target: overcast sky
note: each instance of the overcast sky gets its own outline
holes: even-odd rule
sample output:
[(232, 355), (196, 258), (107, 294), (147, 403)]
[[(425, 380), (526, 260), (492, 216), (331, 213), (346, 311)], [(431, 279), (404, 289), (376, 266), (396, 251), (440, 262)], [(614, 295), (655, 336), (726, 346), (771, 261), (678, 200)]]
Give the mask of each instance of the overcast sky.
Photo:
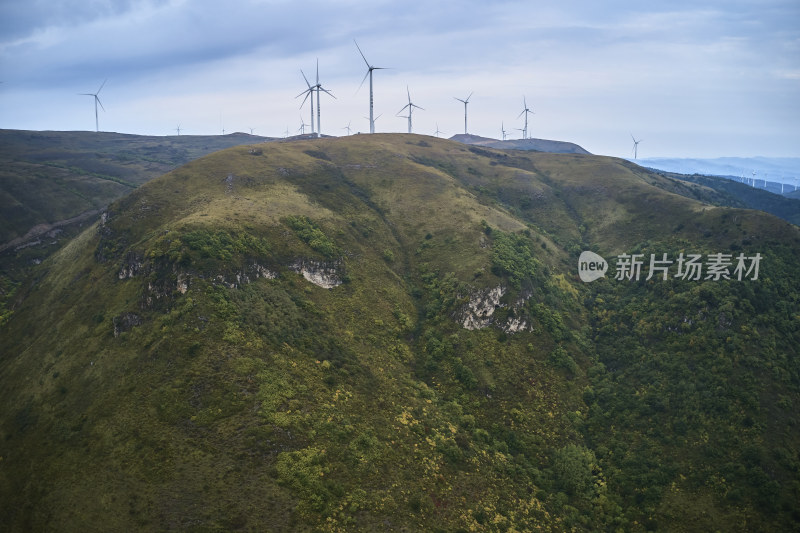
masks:
[(413, 113), (414, 132), (448, 137), (464, 130), (464, 105), (454, 99), (474, 93), (469, 104), (469, 133), (501, 139), (501, 123), (512, 138), (521, 137), (523, 96), (534, 113), (528, 120), (531, 137), (577, 142), (592, 153), (629, 157), (632, 150), (631, 134), (641, 140), (638, 157), (800, 156), (800, 2), (796, 0), (731, 0), (646, 2), (607, 0), (516, 1), (456, 0), (452, 1), (182, 0), (0, 0), (0, 128), (43, 130), (95, 130), (94, 99), (77, 93), (93, 93), (108, 79), (101, 92), (100, 130), (170, 136), (179, 124), (183, 134), (214, 134), (238, 131), (273, 137), (299, 133), (301, 120), (310, 123), (310, 109), (296, 97), (305, 87), (300, 68), (314, 81), (317, 58), (321, 84), (337, 98), (322, 96), (322, 133), (333, 135), (369, 131), (369, 82), (358, 89), (367, 69), (354, 43), (355, 38), (371, 64), (392, 69), (374, 71), (376, 131), (405, 132), (408, 121), (396, 116), (407, 101), (406, 86), (414, 103), (424, 108)]

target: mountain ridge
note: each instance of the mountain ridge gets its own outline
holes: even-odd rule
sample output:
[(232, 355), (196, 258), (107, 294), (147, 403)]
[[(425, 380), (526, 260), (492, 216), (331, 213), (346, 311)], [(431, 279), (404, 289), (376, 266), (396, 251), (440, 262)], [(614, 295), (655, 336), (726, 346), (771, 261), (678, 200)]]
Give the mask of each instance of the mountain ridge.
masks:
[[(502, 151), (413, 135), (378, 134), (226, 149), (186, 164), (113, 202), (101, 220), (41, 264), (18, 294), (0, 335), (0, 477), (0, 519), (13, 530), (48, 529), (188, 529), (333, 531), (497, 529), (598, 530), (706, 529), (781, 530), (795, 521), (798, 420), (798, 294), (792, 289), (799, 270), (800, 229), (763, 212), (712, 206), (678, 193), (703, 186), (675, 181), (619, 159), (584, 155)], [(578, 256), (587, 249), (609, 259), (627, 254), (676, 258), (679, 253), (764, 255), (759, 281), (606, 278), (587, 284), (578, 279)]]

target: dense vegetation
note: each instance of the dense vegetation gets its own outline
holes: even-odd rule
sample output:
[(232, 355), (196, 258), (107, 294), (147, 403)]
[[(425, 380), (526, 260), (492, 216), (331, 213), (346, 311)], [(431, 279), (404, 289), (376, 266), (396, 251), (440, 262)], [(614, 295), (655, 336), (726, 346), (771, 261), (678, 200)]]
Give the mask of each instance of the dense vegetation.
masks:
[[(800, 230), (764, 213), (715, 207), (673, 193), (683, 185), (615, 159), (580, 155), (507, 153), (410, 135), (372, 135), (267, 145), (258, 153), (238, 147), (203, 158), (147, 184), (110, 206), (106, 220), (87, 230), (36, 269), (33, 277), (15, 291), (13, 309), (0, 329), (0, 519), (10, 530), (351, 531), (786, 531), (799, 522), (800, 299), (795, 281), (800, 273)], [(612, 261), (619, 254), (762, 254), (759, 280), (615, 279), (613, 268), (604, 279), (582, 284), (576, 273), (580, 251), (592, 250)], [(341, 283), (327, 290), (312, 281), (332, 271)]]

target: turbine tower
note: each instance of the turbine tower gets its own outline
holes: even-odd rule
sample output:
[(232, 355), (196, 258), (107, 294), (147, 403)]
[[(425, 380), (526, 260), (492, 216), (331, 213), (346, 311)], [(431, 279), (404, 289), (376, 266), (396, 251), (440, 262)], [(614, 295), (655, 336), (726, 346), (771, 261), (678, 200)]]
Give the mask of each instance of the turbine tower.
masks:
[(507, 134), (505, 129), (504, 128), (504, 124), (505, 123), (501, 122), (501, 128), (502, 136), (502, 140), (505, 141), (506, 139)]
[(308, 80), (301, 68), (301, 73), (307, 85), (307, 89), (295, 97), (298, 98), (303, 95), (306, 95), (300, 107), (301, 109), (310, 95), (311, 101), (311, 131), (312, 135), (315, 131), (314, 124), (314, 89), (308, 81)]
[(335, 99), (336, 97), (329, 91), (323, 88), (319, 80), (319, 73), (318, 60), (317, 60), (316, 83), (315, 88), (317, 92), (317, 137), (321, 137), (321, 115), (320, 110), (321, 98), (320, 91), (324, 92), (329, 95)]
[(375, 121), (373, 109), (373, 70), (385, 69), (385, 67), (377, 67), (369, 64), (360, 48), (355, 40), (354, 41), (360, 54), (368, 68), (368, 70), (361, 82), (359, 89), (362, 87), (368, 75), (369, 79), (370, 87), (370, 102), (369, 111), (370, 133), (375, 133)]
[(453, 97), (457, 100), (463, 103), (464, 103), (465, 111), (465, 136), (467, 133), (467, 105), (469, 102), (469, 100), (474, 93), (470, 93), (470, 95), (465, 99), (460, 99), (456, 97)]
[(408, 119), (408, 134), (412, 133), (412, 117), (413, 107), (418, 109), (423, 110), (425, 109), (417, 105), (412, 103), (410, 96), (410, 92), (407, 85), (408, 104), (402, 108), (398, 111), (398, 116), (400, 116), (399, 113), (403, 111), (404, 109), (408, 108), (408, 117), (404, 117)]
[(637, 159), (638, 155), (638, 144), (643, 140), (636, 140), (631, 133), (631, 137), (633, 141), (633, 147), (634, 159)]
[(99, 88), (96, 93), (78, 93), (81, 95), (92, 96), (94, 99), (95, 114), (96, 122), (96, 132), (99, 132), (99, 127), (98, 108), (97, 109), (98, 103), (105, 112), (105, 110), (103, 106), (99, 99), (98, 95), (104, 86), (107, 80), (106, 78)]
[(518, 118), (524, 114), (525, 118), (524, 118), (523, 139), (529, 138), (528, 131), (528, 113), (533, 114), (534, 112), (528, 108), (525, 96), (523, 97), (524, 107), (522, 111), (517, 118)]

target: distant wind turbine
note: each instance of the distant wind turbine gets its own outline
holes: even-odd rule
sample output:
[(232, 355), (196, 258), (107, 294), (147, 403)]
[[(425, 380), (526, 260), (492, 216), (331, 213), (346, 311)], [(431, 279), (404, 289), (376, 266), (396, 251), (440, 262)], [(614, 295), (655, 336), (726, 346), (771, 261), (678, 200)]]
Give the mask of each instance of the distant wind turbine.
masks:
[(631, 137), (633, 141), (633, 147), (634, 159), (637, 159), (638, 155), (638, 144), (643, 141), (641, 140), (643, 139), (637, 140), (635, 139), (631, 133)]
[(504, 128), (504, 123), (501, 122), (501, 128), (502, 136), (502, 140), (505, 141), (506, 139), (507, 132), (506, 131)]
[(297, 129), (303, 136), (305, 133), (305, 129), (307, 125), (306, 124), (301, 115), (301, 127)]
[(176, 131), (178, 136), (180, 136), (181, 132), (181, 128), (180, 124), (178, 124), (175, 131)]
[(253, 135), (254, 133), (254, 128), (250, 127), (252, 128), (249, 128), (250, 132), (250, 135)]
[(523, 111), (518, 115), (517, 119), (524, 114), (524, 122), (523, 135), (523, 139), (529, 138), (528, 129), (528, 113), (533, 114), (534, 112), (528, 108), (525, 96), (523, 98), (524, 106)]
[(435, 135), (438, 139), (440, 133), (445, 133), (441, 131), (440, 132), (438, 125), (438, 123), (436, 123), (436, 128)]
[(359, 89), (362, 87), (368, 75), (369, 79), (370, 85), (370, 102), (369, 111), (370, 133), (375, 133), (375, 121), (373, 107), (373, 70), (385, 69), (385, 67), (377, 67), (369, 64), (360, 48), (355, 40), (354, 41), (360, 54), (367, 66), (368, 70), (361, 82)]
[(94, 102), (96, 123), (96, 132), (99, 132), (99, 127), (98, 108), (97, 109), (98, 103), (105, 112), (105, 110), (103, 106), (98, 97), (99, 93), (102, 89), (107, 81), (107, 78), (101, 85), (99, 89), (98, 89), (96, 93), (78, 93), (81, 95), (91, 96), (94, 98)]
[(469, 100), (474, 93), (470, 93), (470, 95), (465, 99), (460, 99), (456, 97), (453, 98), (455, 99), (463, 103), (464, 103), (465, 111), (465, 136), (467, 133), (467, 106), (469, 102)]
[(341, 128), (347, 130), (347, 134), (349, 137), (351, 130), (351, 122), (349, 121), (346, 127)]
[(421, 110), (425, 110), (412, 102), (410, 96), (410, 92), (407, 85), (408, 104), (402, 108), (398, 113), (402, 112), (404, 109), (408, 108), (408, 116), (406, 117), (408, 120), (408, 134), (412, 133), (412, 114), (414, 107)]

